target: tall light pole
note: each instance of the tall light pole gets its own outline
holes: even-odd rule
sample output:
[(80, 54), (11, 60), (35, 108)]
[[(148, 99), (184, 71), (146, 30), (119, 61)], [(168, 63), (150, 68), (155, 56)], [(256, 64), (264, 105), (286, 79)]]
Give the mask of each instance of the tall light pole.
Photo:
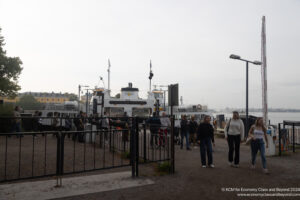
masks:
[(86, 91), (86, 103), (85, 101), (86, 105), (86, 113), (88, 116), (89, 112), (89, 92), (90, 90), (93, 91), (93, 89), (87, 89), (89, 88), (85, 89)]
[(240, 56), (232, 54), (231, 53), (230, 58), (233, 59), (240, 60), (246, 62), (246, 115), (245, 132), (245, 137), (247, 137), (248, 136), (249, 126), (248, 108), (248, 69), (249, 63), (251, 63), (255, 65), (260, 65), (263, 63), (259, 61), (251, 61), (244, 59), (243, 60)]
[(78, 114), (80, 111), (80, 96), (81, 88), (84, 87), (88, 87), (90, 86), (82, 85), (79, 84), (78, 89)]

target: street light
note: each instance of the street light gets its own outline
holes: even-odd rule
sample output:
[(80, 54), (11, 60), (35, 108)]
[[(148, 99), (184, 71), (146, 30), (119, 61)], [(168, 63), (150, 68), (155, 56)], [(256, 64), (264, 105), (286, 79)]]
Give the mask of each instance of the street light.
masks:
[(248, 112), (248, 64), (251, 63), (255, 65), (260, 65), (263, 63), (259, 61), (251, 61), (244, 59), (242, 59), (239, 55), (231, 54), (230, 57), (232, 59), (240, 60), (246, 62), (246, 125), (245, 123), (246, 130), (245, 128), (246, 132), (245, 134), (246, 138), (248, 135), (249, 126), (248, 128), (249, 121)]
[(90, 86), (82, 85), (79, 84), (78, 89), (79, 90), (78, 93), (78, 114), (80, 111), (80, 96), (81, 88), (84, 87), (88, 87)]

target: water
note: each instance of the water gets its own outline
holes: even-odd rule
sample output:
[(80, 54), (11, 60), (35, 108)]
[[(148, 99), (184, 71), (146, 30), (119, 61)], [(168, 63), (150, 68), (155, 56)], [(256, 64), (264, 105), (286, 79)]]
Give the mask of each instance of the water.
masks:
[[(296, 121), (300, 121), (300, 112), (269, 112), (268, 115), (269, 119), (271, 123), (271, 124), (278, 125), (276, 124), (281, 123), (285, 120)], [(258, 117), (262, 117), (262, 113), (260, 112), (249, 112), (249, 115), (257, 116)], [(215, 113), (215, 115), (220, 114), (224, 114), (226, 119), (227, 117), (228, 119), (232, 117), (232, 113)]]

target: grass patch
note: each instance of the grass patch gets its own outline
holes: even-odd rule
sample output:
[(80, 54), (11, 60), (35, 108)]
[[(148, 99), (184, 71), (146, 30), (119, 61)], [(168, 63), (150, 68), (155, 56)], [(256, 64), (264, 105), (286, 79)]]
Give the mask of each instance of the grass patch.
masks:
[(126, 151), (121, 154), (122, 159), (130, 159), (130, 152)]
[(161, 162), (160, 164), (159, 162), (155, 168), (155, 171), (157, 176), (161, 176), (169, 174), (171, 170), (171, 164), (168, 162)]

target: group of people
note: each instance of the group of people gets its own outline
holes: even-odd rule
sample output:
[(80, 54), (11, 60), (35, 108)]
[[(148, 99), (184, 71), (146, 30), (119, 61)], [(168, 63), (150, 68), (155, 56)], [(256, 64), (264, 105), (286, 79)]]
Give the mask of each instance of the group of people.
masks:
[[(245, 140), (244, 126), (243, 122), (240, 118), (238, 112), (234, 111), (231, 119), (227, 123), (225, 127), (225, 138), (228, 144), (228, 164), (233, 167), (238, 168), (240, 160), (240, 144)], [(267, 175), (269, 172), (266, 165), (265, 147), (268, 148), (267, 128), (264, 125), (263, 118), (259, 117), (256, 121), (254, 125), (252, 125), (249, 131), (246, 143), (249, 143), (251, 148), (251, 169), (255, 169), (256, 157), (259, 150), (260, 152), (263, 170)], [(215, 147), (214, 138), (214, 131), (213, 127), (210, 122), (211, 120), (210, 116), (205, 116), (203, 123), (200, 124), (197, 130), (197, 140), (200, 145), (201, 159), (202, 167), (205, 168), (208, 166), (212, 168), (214, 167), (212, 153), (212, 143)], [(206, 153), (208, 160), (208, 165), (206, 165)]]
[[(266, 133), (267, 131), (262, 118), (257, 118), (256, 123), (250, 128), (247, 139), (245, 137), (244, 126), (243, 122), (240, 118), (238, 112), (234, 111), (231, 119), (226, 124), (224, 130), (225, 138), (228, 144), (228, 164), (233, 167), (238, 168), (240, 160), (240, 144), (246, 140), (246, 143), (250, 143), (251, 151), (251, 168), (255, 169), (256, 157), (259, 150), (260, 152), (264, 173), (269, 173), (266, 165), (265, 148), (268, 148), (268, 139)], [(182, 115), (180, 121), (175, 122), (174, 133), (175, 131), (175, 137), (179, 135), (177, 128), (180, 127), (180, 137), (179, 141), (180, 147), (182, 150), (185, 142), (186, 146), (186, 150), (191, 150), (190, 143), (193, 143), (193, 147), (196, 148), (198, 143), (200, 147), (201, 163), (203, 168), (209, 167), (214, 168), (213, 159), (213, 146), (215, 146), (214, 137), (214, 128), (211, 123), (211, 117), (206, 115), (199, 125), (193, 115), (189, 121), (186, 116)], [(129, 122), (127, 115), (124, 115), (126, 119), (113, 120), (108, 118), (105, 112), (102, 118), (93, 117), (87, 118), (84, 112), (80, 112), (77, 117), (72, 120), (68, 115), (64, 121), (64, 130), (68, 131), (72, 131), (72, 124), (74, 124), (78, 133), (72, 135), (72, 139), (80, 142), (84, 142), (84, 132), (86, 123), (96, 124), (101, 129), (108, 130), (110, 126), (121, 127), (124, 129), (128, 128)], [(151, 148), (165, 146), (167, 143), (168, 134), (170, 133), (171, 125), (170, 119), (164, 112), (160, 118), (157, 112), (153, 114), (154, 115), (146, 120), (146, 124), (149, 125), (151, 135), (150, 142)], [(13, 126), (14, 132), (21, 132), (21, 122), (20, 107), (16, 106), (14, 113), (14, 118), (15, 120)], [(37, 111), (34, 114), (34, 131), (43, 131), (41, 112)], [(57, 127), (59, 123), (59, 114), (55, 113), (52, 117), (52, 127)], [(128, 130), (127, 134), (123, 134), (124, 136), (123, 140), (128, 141)]]
[[(240, 144), (245, 141), (250, 144), (251, 152), (251, 168), (254, 169), (256, 162), (256, 157), (259, 150), (260, 152), (261, 159), (264, 173), (269, 174), (266, 164), (265, 148), (268, 148), (267, 130), (261, 117), (257, 118), (255, 124), (251, 126), (247, 138), (245, 138), (245, 129), (243, 121), (241, 120), (237, 111), (234, 111), (231, 119), (227, 123), (224, 129), (225, 135), (228, 145), (228, 164), (233, 167), (238, 168), (240, 160)], [(196, 144), (200, 144), (200, 151), (201, 163), (203, 168), (209, 167), (214, 169), (213, 158), (213, 146), (215, 146), (214, 135), (214, 128), (211, 122), (211, 117), (206, 115), (199, 125), (193, 115), (189, 121), (186, 116), (182, 114), (181, 119), (178, 124), (180, 127), (180, 146), (183, 150), (183, 145), (185, 140), (187, 150), (191, 150), (190, 145), (191, 141), (196, 149)], [(155, 140), (155, 145), (157, 145), (157, 137), (159, 140), (159, 145), (164, 144), (163, 138), (169, 129), (161, 129), (165, 126), (169, 126), (170, 122), (168, 117), (167, 119), (164, 113), (162, 117), (154, 116), (147, 121), (150, 125), (151, 138), (150, 145), (154, 146), (153, 140)], [(162, 123), (162, 121), (168, 121), (168, 123)]]

